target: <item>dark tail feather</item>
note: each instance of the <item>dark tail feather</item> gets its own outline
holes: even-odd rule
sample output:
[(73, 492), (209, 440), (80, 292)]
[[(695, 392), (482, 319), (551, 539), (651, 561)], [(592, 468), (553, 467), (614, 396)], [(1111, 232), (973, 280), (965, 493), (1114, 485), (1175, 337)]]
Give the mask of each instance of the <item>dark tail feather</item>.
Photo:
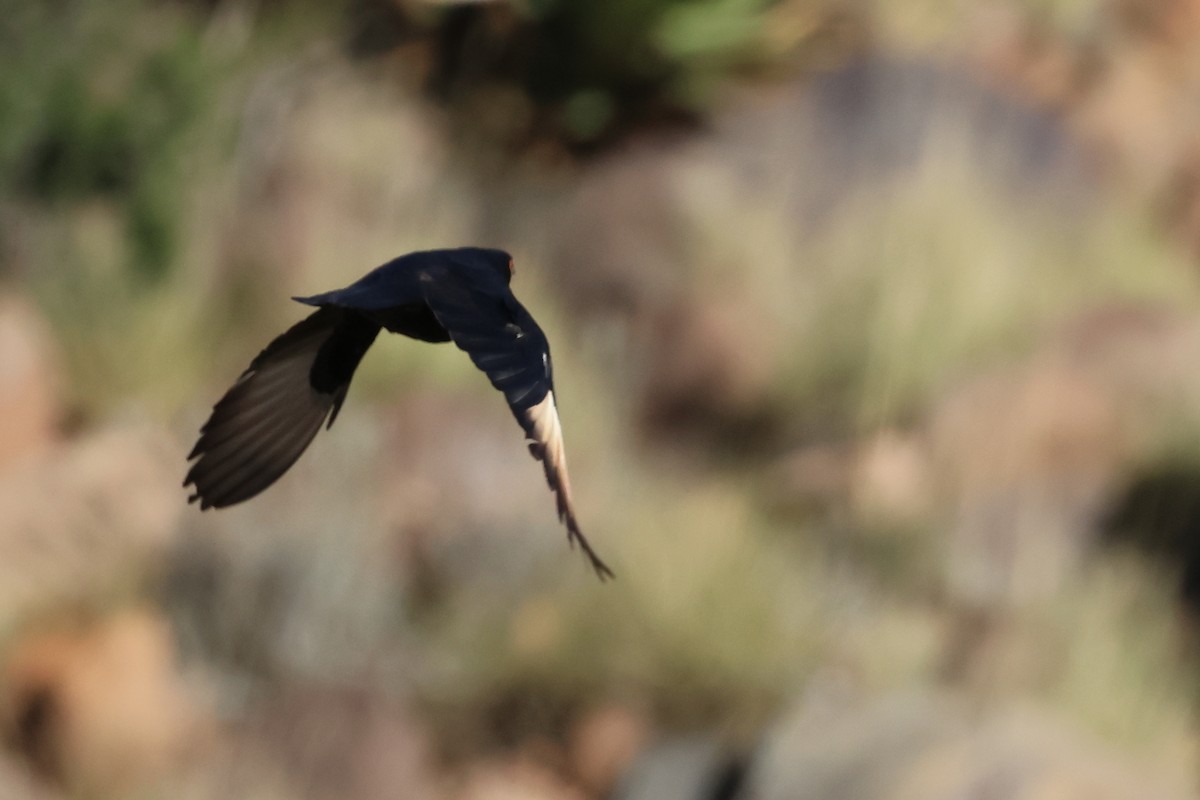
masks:
[(287, 331), (264, 349), (216, 405), (188, 459), (196, 459), (183, 483), (195, 487), (189, 502), (199, 501), (202, 509), (227, 506), (251, 498), (270, 486), (292, 466), (315, 436), (325, 419), (332, 425), (359, 362), (379, 331), (379, 327), (353, 312), (326, 305)]

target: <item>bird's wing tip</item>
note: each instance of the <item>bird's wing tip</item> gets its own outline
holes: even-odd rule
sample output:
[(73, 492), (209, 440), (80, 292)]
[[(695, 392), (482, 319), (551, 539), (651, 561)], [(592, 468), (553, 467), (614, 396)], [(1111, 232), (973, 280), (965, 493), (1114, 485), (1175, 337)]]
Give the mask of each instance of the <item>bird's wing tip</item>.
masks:
[(524, 410), (524, 425), (527, 436), (527, 445), (532, 456), (542, 462), (547, 482), (555, 496), (559, 521), (566, 526), (570, 545), (573, 550), (577, 543), (583, 551), (601, 582), (615, 577), (612, 571), (597, 555), (580, 529), (575, 518), (562, 438), (562, 431), (552, 389), (540, 402)]

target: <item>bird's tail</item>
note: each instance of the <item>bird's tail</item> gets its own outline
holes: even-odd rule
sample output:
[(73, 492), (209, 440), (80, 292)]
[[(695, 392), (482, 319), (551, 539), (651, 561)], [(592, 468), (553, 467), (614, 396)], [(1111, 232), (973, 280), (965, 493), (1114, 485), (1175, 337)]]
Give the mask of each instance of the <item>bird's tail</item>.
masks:
[(380, 328), (355, 312), (326, 305), (271, 342), (217, 403), (188, 459), (194, 461), (183, 483), (195, 487), (189, 502), (199, 501), (202, 509), (227, 506), (249, 499), (270, 486), (291, 467), (307, 447), (326, 419), (331, 426), (345, 397), (355, 370)]

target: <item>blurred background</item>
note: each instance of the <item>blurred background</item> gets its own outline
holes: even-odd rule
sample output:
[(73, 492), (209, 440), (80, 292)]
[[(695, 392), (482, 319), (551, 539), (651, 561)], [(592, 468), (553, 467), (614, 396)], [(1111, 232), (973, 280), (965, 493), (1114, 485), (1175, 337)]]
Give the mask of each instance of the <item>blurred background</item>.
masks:
[[(0, 0), (0, 798), (429, 798), (433, 800), (938, 800), (1112, 800), (1195, 797), (1200, 774), (1200, 3), (1195, 0), (338, 0)], [(287, 298), (339, 287), (403, 251), (469, 244), (502, 247), (516, 256), (515, 289), (553, 341), (559, 398), (583, 529), (619, 578), (603, 586), (567, 544), (542, 477), (500, 397), (456, 349), (385, 336), (367, 356), (339, 421), (276, 486), (246, 505), (205, 515), (185, 502), (185, 457), (212, 404), (266, 342), (306, 313)]]

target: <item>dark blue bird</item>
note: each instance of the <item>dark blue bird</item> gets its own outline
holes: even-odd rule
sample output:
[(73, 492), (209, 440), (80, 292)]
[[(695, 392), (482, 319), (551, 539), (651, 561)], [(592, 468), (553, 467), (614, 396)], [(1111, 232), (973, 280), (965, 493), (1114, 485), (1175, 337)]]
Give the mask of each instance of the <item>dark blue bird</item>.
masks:
[(573, 506), (560, 421), (555, 402), (549, 346), (543, 331), (509, 289), (514, 266), (509, 254), (495, 249), (465, 248), (411, 253), (384, 264), (346, 288), (295, 300), (319, 308), (268, 345), (216, 405), (188, 459), (194, 460), (183, 484), (195, 487), (189, 502), (199, 501), (202, 509), (224, 507), (252, 498), (270, 486), (294, 464), (326, 421), (332, 427), (359, 362), (382, 328), (428, 342), (454, 341), (501, 392), (526, 435), (531, 454), (541, 462), (571, 543), (578, 542), (601, 579), (613, 576), (579, 530)]

